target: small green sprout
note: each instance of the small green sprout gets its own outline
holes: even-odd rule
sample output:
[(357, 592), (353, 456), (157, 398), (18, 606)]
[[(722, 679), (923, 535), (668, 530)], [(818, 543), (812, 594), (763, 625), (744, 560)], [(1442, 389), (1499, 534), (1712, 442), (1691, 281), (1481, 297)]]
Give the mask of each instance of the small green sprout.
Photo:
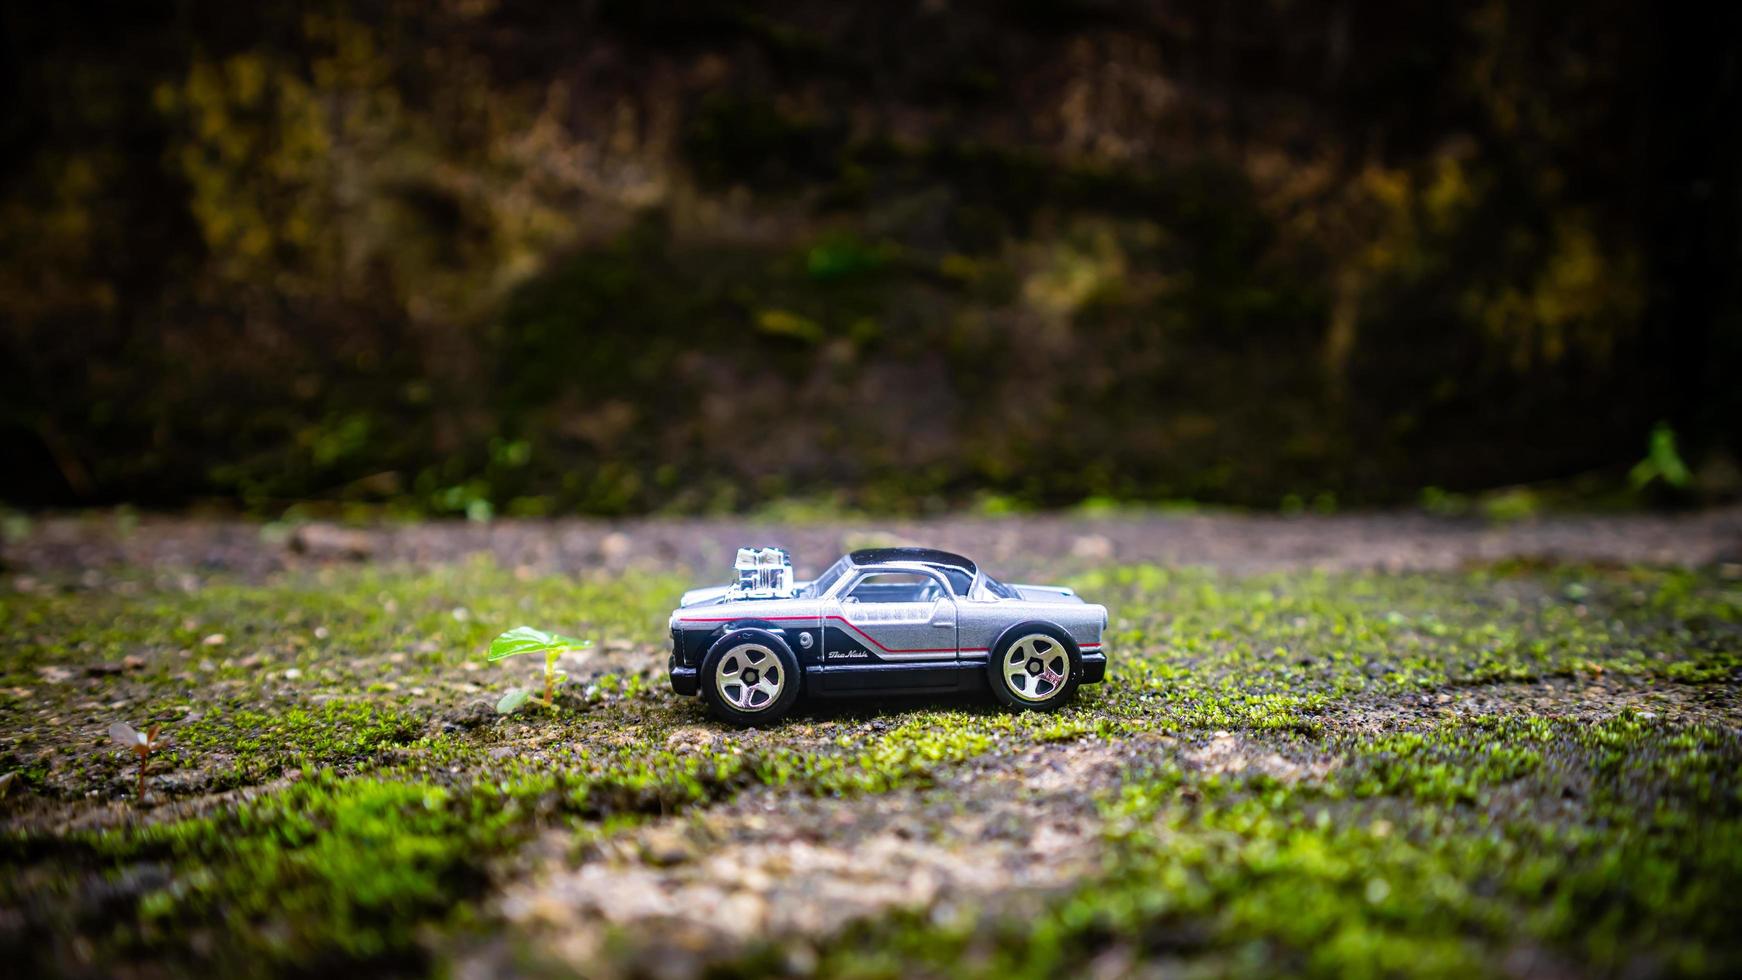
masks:
[(585, 649), (591, 646), (591, 641), (577, 639), (539, 630), (526, 626), (521, 626), (501, 634), (491, 643), (488, 658), (492, 662), (514, 656), (531, 653), (543, 653), (545, 658), (544, 681), (544, 695), (542, 699), (533, 697), (530, 691), (520, 688), (511, 688), (498, 702), (497, 711), (502, 714), (512, 713), (530, 700), (542, 704), (554, 713), (556, 707), (554, 699), (555, 689), (567, 679), (566, 673), (556, 670), (556, 664), (561, 655), (568, 651)]
[(1629, 475), (1630, 482), (1636, 491), (1641, 489), (1658, 479), (1672, 488), (1683, 489), (1690, 483), (1691, 475), (1677, 448), (1674, 430), (1665, 422), (1659, 422), (1650, 434), (1647, 456), (1632, 468)]
[(145, 795), (145, 783), (147, 762), (151, 752), (167, 746), (168, 739), (159, 739), (160, 725), (153, 724), (147, 732), (141, 733), (125, 722), (116, 722), (109, 727), (108, 734), (117, 744), (134, 752), (139, 759), (138, 780), (138, 800), (143, 803)]

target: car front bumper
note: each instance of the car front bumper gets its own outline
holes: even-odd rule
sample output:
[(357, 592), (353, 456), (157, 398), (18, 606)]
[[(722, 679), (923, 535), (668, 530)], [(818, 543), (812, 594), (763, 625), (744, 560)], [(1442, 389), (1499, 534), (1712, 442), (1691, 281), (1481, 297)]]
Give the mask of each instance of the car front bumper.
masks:
[(672, 689), (676, 694), (684, 696), (695, 696), (699, 691), (699, 672), (697, 668), (679, 666), (675, 656), (668, 658), (668, 672)]

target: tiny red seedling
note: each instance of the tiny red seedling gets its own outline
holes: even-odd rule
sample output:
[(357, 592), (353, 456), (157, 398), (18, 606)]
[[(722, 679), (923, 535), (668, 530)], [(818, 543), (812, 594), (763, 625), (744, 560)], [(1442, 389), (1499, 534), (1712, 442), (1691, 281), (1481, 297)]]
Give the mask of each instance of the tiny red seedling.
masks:
[(141, 733), (125, 722), (116, 722), (109, 727), (108, 733), (112, 740), (135, 753), (139, 760), (137, 792), (139, 801), (143, 802), (145, 795), (145, 783), (147, 764), (150, 754), (168, 744), (168, 738), (160, 740), (159, 736), (161, 725), (153, 724), (147, 732)]

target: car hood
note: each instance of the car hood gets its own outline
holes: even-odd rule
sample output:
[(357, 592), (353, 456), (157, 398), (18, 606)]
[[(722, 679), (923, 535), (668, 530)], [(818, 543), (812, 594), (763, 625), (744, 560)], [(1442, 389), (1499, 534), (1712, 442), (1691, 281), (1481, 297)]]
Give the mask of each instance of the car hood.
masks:
[(713, 586), (694, 589), (684, 592), (680, 598), (679, 607), (710, 604), (717, 602), (725, 596), (730, 590), (730, 586)]
[[(684, 592), (679, 599), (679, 607), (703, 606), (716, 604), (726, 599), (732, 590), (732, 586), (713, 586), (694, 589)], [(781, 598), (794, 598), (810, 586), (810, 581), (796, 583), (794, 587), (795, 597), (776, 597), (765, 600), (746, 600), (749, 601), (777, 601)]]

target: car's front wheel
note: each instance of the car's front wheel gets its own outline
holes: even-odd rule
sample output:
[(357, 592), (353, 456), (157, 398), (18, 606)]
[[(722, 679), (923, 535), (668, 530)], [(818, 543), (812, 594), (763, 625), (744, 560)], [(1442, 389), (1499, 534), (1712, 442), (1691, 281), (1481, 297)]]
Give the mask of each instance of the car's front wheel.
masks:
[(742, 727), (771, 724), (788, 713), (799, 698), (800, 679), (797, 659), (784, 641), (770, 630), (744, 629), (727, 634), (714, 644), (705, 658), (700, 672), (703, 697), (717, 718)]
[(994, 694), (1005, 705), (1018, 709), (1045, 711), (1055, 710), (1070, 700), (1080, 683), (1083, 670), (1078, 646), (1060, 629), (1045, 623), (1025, 623), (1008, 629), (989, 653), (989, 682)]

